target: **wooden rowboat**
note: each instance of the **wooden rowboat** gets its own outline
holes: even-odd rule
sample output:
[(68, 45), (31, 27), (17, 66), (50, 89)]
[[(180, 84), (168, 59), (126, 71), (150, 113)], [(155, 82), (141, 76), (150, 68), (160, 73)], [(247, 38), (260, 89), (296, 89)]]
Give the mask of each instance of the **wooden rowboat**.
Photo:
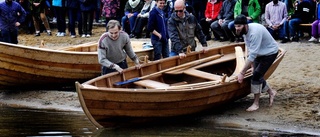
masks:
[[(31, 47), (26, 46), (0, 42), (0, 89), (16, 89), (29, 88), (33, 89), (46, 88), (44, 89), (53, 88), (60, 88), (66, 86), (73, 86), (75, 81), (85, 81), (101, 75), (101, 66), (98, 62), (97, 55), (97, 43), (90, 43), (79, 45), (57, 50), (45, 48)], [(143, 56), (147, 55), (152, 58), (152, 48), (142, 49), (142, 42), (132, 42), (134, 49), (138, 56)], [(129, 66), (132, 65), (130, 58), (128, 61)]]
[[(239, 69), (244, 65), (244, 43), (235, 44), (213, 48), (206, 53), (198, 52), (189, 53), (186, 58), (180, 60), (178, 56), (163, 59), (145, 64), (138, 70), (133, 67), (127, 69), (121, 74), (116, 72), (98, 77), (81, 84), (78, 82), (75, 83), (81, 105), (85, 113), (92, 123), (99, 128), (105, 127), (122, 126), (132, 123), (139, 122), (146, 119), (158, 119), (197, 113), (225, 103), (239, 99), (246, 96), (250, 93), (250, 78), (252, 74), (249, 69), (246, 74), (243, 84), (238, 83), (235, 76), (239, 73)], [(264, 78), (268, 78), (275, 70), (281, 61), (286, 51), (280, 48), (278, 57), (266, 74)]]

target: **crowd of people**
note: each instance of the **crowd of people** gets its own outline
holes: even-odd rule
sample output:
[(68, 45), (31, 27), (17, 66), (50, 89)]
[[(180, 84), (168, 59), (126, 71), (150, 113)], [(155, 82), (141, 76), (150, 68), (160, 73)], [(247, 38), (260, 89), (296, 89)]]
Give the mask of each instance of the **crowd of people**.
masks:
[[(129, 34), (129, 38), (150, 38), (152, 34), (148, 27), (149, 12), (157, 6), (156, 0), (2, 0), (1, 2), (7, 3), (16, 2), (23, 8), (25, 12), (13, 17), (20, 20), (21, 28), (26, 30), (27, 33), (39, 36), (44, 32), (51, 37), (52, 33), (52, 25), (48, 22), (57, 22), (54, 26), (59, 31), (55, 32), (57, 37), (69, 36), (74, 39), (77, 35), (75, 29), (77, 28), (78, 36), (83, 37), (90, 37), (92, 34), (92, 27), (94, 20), (99, 23), (103, 17), (106, 26), (109, 20), (118, 20), (122, 26), (122, 30)], [(234, 21), (235, 17), (241, 14), (246, 16), (249, 23), (260, 23), (265, 26), (275, 39), (280, 39), (282, 43), (293, 41), (299, 41), (299, 38), (303, 36), (302, 30), (300, 30), (299, 24), (306, 23), (311, 23), (318, 20), (318, 15), (317, 0), (271, 0), (267, 1), (261, 0), (184, 0), (185, 6), (184, 12), (193, 16), (201, 28), (202, 32), (205, 36), (206, 40), (227, 41), (243, 41), (243, 39), (235, 35)], [(175, 14), (174, 4), (176, 0), (165, 0), (165, 5), (162, 10), (165, 22), (168, 23), (169, 18)], [(312, 26), (312, 38), (308, 41), (320, 41), (318, 31), (318, 23), (316, 21)]]

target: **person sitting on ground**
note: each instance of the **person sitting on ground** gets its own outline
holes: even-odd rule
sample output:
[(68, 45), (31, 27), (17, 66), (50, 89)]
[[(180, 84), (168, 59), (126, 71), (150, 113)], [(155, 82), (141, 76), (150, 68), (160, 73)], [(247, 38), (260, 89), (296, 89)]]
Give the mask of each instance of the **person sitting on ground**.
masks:
[(282, 2), (278, 0), (273, 0), (267, 4), (265, 10), (265, 20), (267, 25), (267, 29), (272, 36), (276, 39), (284, 39), (285, 32), (283, 26), (283, 25), (286, 20), (288, 15), (286, 5)]
[[(207, 3), (205, 13), (205, 18), (204, 18), (200, 20), (200, 24), (202, 28), (202, 30), (205, 36), (206, 36), (206, 41), (211, 40), (210, 27), (211, 24), (215, 21), (216, 21), (219, 14), (220, 10), (222, 6), (223, 1), (221, 0), (209, 0)], [(212, 31), (214, 36), (217, 37), (218, 37), (218, 34), (217, 34)]]
[(284, 24), (284, 32), (285, 30), (284, 38), (281, 42), (281, 43), (285, 43), (289, 41), (293, 41), (298, 42), (299, 40), (299, 24), (304, 23), (308, 23), (312, 21), (313, 12), (310, 11), (312, 11), (312, 7), (309, 1), (307, 0), (300, 0), (300, 2), (295, 4), (297, 10), (295, 10), (295, 13), (287, 18), (286, 22)]
[(121, 21), (122, 27), (123, 25), (123, 30), (129, 34), (131, 34), (131, 30), (132, 31), (137, 17), (139, 13), (142, 9), (144, 5), (144, 1), (142, 0), (128, 0), (125, 6), (124, 12), (125, 10), (125, 14), (122, 18)]
[(312, 42), (316, 42), (316, 41), (320, 42), (320, 38), (318, 41), (318, 39), (320, 36), (320, 10), (319, 5), (320, 7), (320, 2), (317, 2), (316, 10), (316, 14), (315, 16), (316, 20), (312, 23), (312, 27), (311, 34), (312, 35), (310, 39), (307, 41)]
[[(133, 29), (131, 31), (130, 38), (141, 38), (141, 34), (144, 27), (147, 25), (149, 16), (149, 12), (155, 7), (156, 3), (155, 1), (151, 0), (145, 0), (145, 3), (142, 9), (139, 14), (138, 14), (136, 19), (135, 22)], [(150, 36), (150, 32), (147, 31), (146, 34), (146, 38), (149, 38)]]
[(206, 50), (207, 44), (205, 36), (202, 31), (201, 27), (198, 22), (196, 18), (191, 14), (189, 14), (186, 10), (185, 0), (177, 0), (174, 5), (174, 9), (175, 13), (172, 14), (168, 21), (168, 31), (169, 37), (171, 41), (171, 49), (170, 56), (174, 56), (179, 55), (181, 59), (182, 58), (186, 57), (185, 51), (186, 52), (187, 51), (187, 47), (191, 45), (191, 51), (195, 51), (196, 46), (196, 42), (194, 38), (197, 37), (199, 41), (202, 45), (203, 49), (204, 52), (208, 51)]
[(102, 75), (117, 71), (121, 73), (122, 73), (124, 69), (128, 68), (127, 61), (126, 62), (127, 55), (129, 56), (132, 61), (134, 61), (135, 65), (137, 69), (140, 69), (140, 65), (138, 56), (135, 53), (132, 48), (130, 40), (129, 35), (121, 30), (121, 26), (119, 22), (116, 20), (110, 20), (107, 25), (107, 32), (102, 34), (99, 40), (98, 45), (98, 60), (99, 62), (102, 66)]
[[(248, 23), (252, 23), (253, 22), (258, 23), (261, 11), (260, 5), (258, 0), (237, 0), (236, 5), (235, 3), (234, 13), (234, 17), (236, 17), (241, 14), (246, 16), (247, 18)], [(228, 24), (228, 28), (234, 33), (235, 33), (234, 21), (232, 21)], [(243, 42), (243, 41), (242, 37), (237, 37), (237, 42)]]
[(236, 1), (237, 0), (224, 0), (222, 7), (218, 16), (218, 20), (214, 21), (210, 26), (212, 31), (213, 30), (217, 35), (218, 33), (218, 37), (215, 37), (215, 40), (220, 40), (221, 42), (229, 40), (234, 43), (235, 39), (234, 35), (228, 27), (228, 24), (232, 21), (234, 20), (234, 8)]
[(257, 23), (253, 23), (247, 24), (247, 17), (243, 15), (240, 15), (236, 17), (234, 22), (237, 36), (243, 36), (245, 40), (245, 44), (248, 50), (249, 55), (247, 59), (243, 68), (237, 77), (239, 83), (242, 83), (246, 73), (248, 69), (250, 69), (253, 65), (253, 69), (251, 81), (251, 91), (254, 95), (254, 102), (250, 107), (245, 110), (247, 111), (254, 111), (259, 109), (259, 102), (260, 94), (265, 92), (269, 93), (269, 108), (273, 105), (274, 98), (277, 92), (271, 88), (263, 77), (277, 57), (279, 49), (278, 44), (263, 25)]

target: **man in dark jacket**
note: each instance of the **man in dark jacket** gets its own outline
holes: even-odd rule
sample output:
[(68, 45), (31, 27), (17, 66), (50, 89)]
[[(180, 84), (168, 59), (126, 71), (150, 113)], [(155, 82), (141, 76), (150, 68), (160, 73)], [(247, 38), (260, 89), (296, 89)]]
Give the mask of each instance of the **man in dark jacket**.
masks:
[[(193, 15), (188, 13), (186, 10), (186, 8), (184, 0), (176, 0), (174, 6), (174, 11), (175, 11), (169, 19), (168, 22), (168, 31), (169, 37), (172, 43), (171, 44), (171, 51), (170, 56), (172, 56), (179, 55), (181, 59), (182, 58), (186, 56), (185, 53), (188, 46), (191, 46), (191, 51), (195, 51), (196, 46), (196, 42), (194, 38), (197, 37), (199, 41), (202, 45), (203, 47), (207, 47), (207, 44), (205, 36), (202, 31), (201, 27), (198, 23), (197, 19)], [(206, 48), (204, 48), (205, 52)]]
[(5, 0), (5, 1), (0, 3), (0, 23), (1, 37), (1, 41), (10, 43), (17, 44), (18, 42), (18, 28), (22, 22), (24, 22), (26, 16), (26, 12), (25, 11), (20, 4), (12, 0)]

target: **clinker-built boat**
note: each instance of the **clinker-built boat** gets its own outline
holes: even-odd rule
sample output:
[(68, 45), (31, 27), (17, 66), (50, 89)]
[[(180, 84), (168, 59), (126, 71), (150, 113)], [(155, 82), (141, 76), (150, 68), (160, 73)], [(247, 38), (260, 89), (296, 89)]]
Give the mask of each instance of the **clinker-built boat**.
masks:
[[(78, 82), (75, 83), (81, 105), (85, 113), (92, 123), (100, 128), (105, 127), (123, 126), (132, 123), (144, 121), (144, 119), (151, 119), (164, 118), (192, 114), (207, 110), (213, 107), (245, 97), (250, 93), (250, 79), (252, 75), (252, 70), (247, 70), (243, 84), (239, 84), (236, 79), (236, 75), (241, 71), (245, 61), (245, 46), (243, 42), (235, 44), (212, 48), (207, 52), (196, 51), (188, 54), (186, 58), (181, 59), (177, 56), (167, 58), (152, 62), (142, 65), (141, 69), (136, 69), (133, 67), (128, 68), (121, 74), (116, 72), (97, 77), (81, 84)], [(266, 79), (273, 73), (285, 55), (286, 51), (281, 48), (276, 60), (265, 75)]]

